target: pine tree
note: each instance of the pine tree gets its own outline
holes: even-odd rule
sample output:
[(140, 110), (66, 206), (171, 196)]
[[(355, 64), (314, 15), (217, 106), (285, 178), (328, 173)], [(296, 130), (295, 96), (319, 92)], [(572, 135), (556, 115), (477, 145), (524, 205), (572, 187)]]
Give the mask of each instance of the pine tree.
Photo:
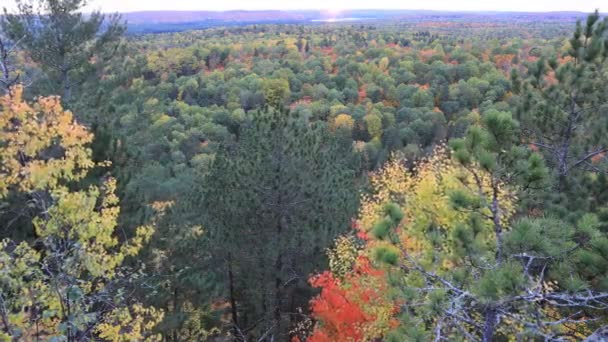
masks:
[(557, 190), (565, 192), (581, 172), (604, 172), (606, 168), (604, 156), (608, 151), (608, 141), (606, 141), (606, 119), (608, 112), (608, 94), (604, 86), (608, 80), (608, 39), (606, 35), (608, 31), (608, 18), (601, 19), (597, 11), (588, 17), (584, 25), (578, 22), (572, 37), (569, 41), (569, 48), (559, 59), (554, 56), (543, 56), (537, 61), (528, 65), (527, 73), (523, 77), (523, 85), (519, 77), (513, 76), (516, 91), (521, 87), (522, 100), (516, 116), (522, 123), (524, 140), (542, 152), (557, 178)]
[(105, 60), (112, 56), (122, 35), (126, 28), (119, 15), (113, 15), (107, 16), (97, 11), (85, 15), (81, 12), (87, 2), (86, 0), (40, 0), (32, 1), (17, 0), (18, 14), (10, 13), (5, 9), (2, 21), (2, 26), (6, 34), (14, 41), (19, 41), (21, 46), (25, 48), (33, 60), (40, 65), (49, 78), (52, 86), (61, 85), (62, 89), (53, 89), (53, 93), (62, 92), (64, 101), (70, 101), (72, 90), (81, 80), (80, 72), (94, 58), (100, 61)]
[[(597, 218), (589, 213), (573, 223), (525, 210), (519, 212), (518, 203), (546, 185), (549, 174), (541, 156), (518, 144), (519, 126), (510, 113), (490, 110), (484, 113), (480, 124), (470, 128), (465, 138), (453, 140), (451, 156), (440, 149), (434, 155), (418, 163), (413, 171), (406, 169), (402, 160), (393, 161), (370, 179), (373, 194), (364, 197), (357, 225), (357, 236), (364, 242), (363, 255), (375, 260), (375, 267), (387, 274), (388, 290), (395, 304), (400, 307), (399, 325), (396, 329), (379, 337), (392, 341), (458, 340), (489, 341), (506, 338), (558, 340), (568, 336), (579, 339), (590, 334), (603, 322), (604, 312), (608, 307), (608, 256), (605, 252), (608, 240), (600, 231)], [(375, 326), (380, 321), (367, 319), (365, 325)], [(320, 320), (323, 328), (327, 318)]]
[[(519, 126), (510, 113), (490, 110), (483, 115), (482, 126), (472, 126), (465, 138), (452, 141), (453, 155), (462, 174), (458, 178), (459, 185), (446, 193), (446, 198), (455, 210), (466, 213), (462, 220), (447, 226), (435, 226), (429, 240), (431, 249), (418, 254), (402, 247), (402, 262), (398, 263), (406, 276), (403, 289), (409, 301), (428, 303), (423, 309), (406, 306), (402, 328), (407, 336), (417, 336), (423, 334), (433, 335), (435, 339), (458, 336), (468, 340), (492, 341), (500, 337), (515, 336), (522, 338), (540, 337), (549, 340), (556, 340), (567, 334), (581, 337), (590, 332), (594, 322), (608, 306), (605, 280), (608, 273), (608, 261), (604, 252), (608, 239), (599, 232), (597, 218), (588, 214), (573, 224), (549, 217), (536, 217), (517, 213), (515, 203), (546, 181), (548, 173), (541, 156), (529, 152), (517, 142)], [(590, 273), (584, 270), (592, 259), (597, 266)], [(422, 330), (421, 319), (433, 322)]]
[(18, 83), (20, 76), (17, 71), (14, 64), (14, 53), (16, 49), (16, 43), (9, 40), (6, 36), (0, 26), (0, 87), (5, 93), (9, 93), (10, 88)]
[[(247, 334), (285, 339), (288, 317), (287, 312), (295, 312), (295, 308), (306, 303), (308, 296), (307, 276), (314, 268), (322, 266), (324, 250), (338, 234), (346, 228), (356, 207), (354, 156), (350, 143), (329, 133), (324, 124), (310, 123), (289, 113), (272, 110), (254, 114), (252, 120), (239, 134), (240, 140), (233, 146), (226, 146), (217, 154), (212, 170), (203, 182), (201, 213), (209, 244), (218, 260), (222, 262), (233, 313), (234, 334)], [(259, 321), (249, 332), (241, 330)]]

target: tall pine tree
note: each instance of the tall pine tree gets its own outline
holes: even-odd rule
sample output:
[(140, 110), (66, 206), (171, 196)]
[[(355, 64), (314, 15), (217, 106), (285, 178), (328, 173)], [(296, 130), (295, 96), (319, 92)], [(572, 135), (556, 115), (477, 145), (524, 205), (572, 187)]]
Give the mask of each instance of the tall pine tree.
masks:
[(522, 122), (522, 141), (543, 154), (556, 180), (544, 207), (562, 216), (572, 216), (574, 221), (580, 217), (580, 212), (593, 209), (594, 202), (586, 200), (592, 197), (594, 188), (601, 184), (587, 178), (588, 175), (605, 173), (608, 167), (605, 156), (608, 151), (608, 143), (606, 131), (608, 114), (608, 91), (605, 86), (608, 79), (608, 18), (601, 19), (597, 11), (588, 17), (585, 23), (578, 22), (574, 32), (562, 51), (543, 55), (535, 62), (528, 63), (525, 74), (520, 78), (515, 72), (512, 77), (516, 92), (521, 89), (521, 100), (515, 116)]
[(357, 198), (355, 187), (355, 158), (350, 142), (331, 134), (323, 123), (311, 123), (282, 111), (270, 110), (254, 114), (250, 123), (241, 129), (239, 141), (234, 145), (226, 146), (218, 153), (210, 174), (203, 181), (201, 213), (209, 244), (217, 259), (221, 260), (233, 313), (234, 332), (239, 339), (247, 335), (285, 340), (289, 322), (297, 318), (292, 315), (298, 306), (305, 306), (309, 296), (306, 278), (314, 269), (322, 267), (324, 251), (335, 237), (346, 229), (356, 208)]
[(52, 88), (51, 93), (62, 93), (64, 101), (70, 101), (73, 88), (81, 82), (91, 61), (95, 59), (101, 61), (111, 57), (126, 28), (119, 15), (106, 16), (98, 11), (94, 11), (88, 14), (81, 13), (88, 1), (84, 0), (38, 0), (34, 1), (16, 0), (18, 13), (11, 13), (5, 8), (2, 23), (5, 33), (14, 41), (19, 41), (21, 46), (26, 49), (32, 60), (40, 65), (49, 78), (51, 88), (61, 84), (61, 89)]

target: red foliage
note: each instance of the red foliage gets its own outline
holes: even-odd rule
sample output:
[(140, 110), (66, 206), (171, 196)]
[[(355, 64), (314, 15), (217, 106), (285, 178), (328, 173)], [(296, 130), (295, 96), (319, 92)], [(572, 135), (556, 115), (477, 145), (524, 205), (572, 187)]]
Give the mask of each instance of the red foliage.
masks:
[(377, 318), (365, 311), (365, 306), (380, 301), (383, 294), (383, 288), (365, 287), (360, 280), (364, 277), (383, 277), (385, 272), (373, 268), (368, 258), (359, 257), (353, 273), (349, 275), (343, 280), (337, 279), (332, 273), (327, 271), (310, 279), (311, 285), (322, 289), (320, 295), (311, 301), (311, 310), (315, 319), (322, 323), (315, 328), (307, 342), (343, 342), (362, 341), (364, 337), (363, 327), (369, 323), (373, 323)]
[(361, 102), (367, 97), (366, 86), (364, 85), (365, 86), (361, 86), (359, 90), (359, 100), (358, 98), (359, 103)]
[(513, 59), (516, 56), (513, 54), (500, 54), (494, 56), (494, 61), (497, 67), (497, 68), (501, 69), (505, 73), (510, 71), (512, 67), (512, 63)]
[(539, 57), (535, 56), (529, 56), (525, 59), (529, 62), (534, 62), (538, 61)]
[(363, 337), (360, 327), (362, 323), (370, 320), (360, 306), (350, 301), (348, 291), (340, 288), (338, 280), (329, 272), (325, 272), (311, 279), (311, 285), (322, 288), (321, 294), (311, 302), (311, 308), (316, 318), (323, 322), (322, 328), (316, 328), (312, 335), (307, 341), (311, 342), (338, 341), (360, 341)]
[(301, 99), (294, 102), (290, 105), (290, 109), (294, 109), (295, 108), (299, 105), (310, 105), (312, 102), (312, 98), (309, 96), (303, 96)]
[(420, 60), (424, 62), (428, 62), (435, 54), (435, 51), (432, 49), (424, 49), (419, 52), (419, 56)]
[(351, 222), (351, 228), (358, 233), (355, 234), (357, 235), (355, 236), (361, 240), (366, 241), (370, 239), (369, 235), (363, 229), (362, 230), (358, 221), (353, 219)]
[(334, 50), (333, 47), (322, 47), (324, 48), (320, 48), (320, 50), (323, 54), (327, 55), (331, 55), (334, 54)]

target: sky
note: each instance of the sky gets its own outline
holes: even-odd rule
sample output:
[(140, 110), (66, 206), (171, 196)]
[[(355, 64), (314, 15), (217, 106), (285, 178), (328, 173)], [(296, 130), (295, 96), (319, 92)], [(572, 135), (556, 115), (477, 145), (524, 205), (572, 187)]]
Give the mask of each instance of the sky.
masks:
[[(336, 12), (345, 9), (415, 9), (438, 10), (467, 11), (532, 11), (537, 12), (560, 11), (573, 11), (590, 12), (597, 8), (604, 12), (608, 10), (608, 0), (602, 0), (463, 0), (459, 1), (451, 0), (346, 0), (220, 0), (213, 1), (203, 0), (89, 0), (91, 9), (100, 9), (105, 12), (126, 12), (146, 10), (211, 10), (216, 11), (241, 9), (248, 10), (261, 10), (274, 9), (278, 10), (309, 9), (322, 9)], [(0, 0), (0, 7), (13, 8), (14, 0)]]

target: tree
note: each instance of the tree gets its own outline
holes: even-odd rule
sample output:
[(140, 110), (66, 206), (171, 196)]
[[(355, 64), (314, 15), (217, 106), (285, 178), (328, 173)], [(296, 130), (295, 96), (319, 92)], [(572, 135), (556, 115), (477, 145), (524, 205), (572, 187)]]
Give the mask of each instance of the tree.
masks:
[[(523, 211), (519, 214), (517, 203), (531, 196), (535, 189), (542, 189), (549, 176), (542, 158), (519, 144), (519, 126), (510, 113), (488, 110), (478, 125), (471, 126), (465, 138), (452, 140), (452, 156), (439, 149), (433, 156), (418, 163), (412, 172), (398, 158), (370, 178), (372, 193), (364, 197), (355, 230), (364, 243), (362, 253), (374, 261), (373, 266), (388, 275), (386, 282), (400, 307), (399, 326), (384, 337), (389, 341), (458, 339), (488, 341), (515, 336), (521, 339), (540, 338), (551, 341), (581, 338), (592, 333), (603, 320), (603, 311), (608, 308), (608, 294), (605, 280), (608, 275), (608, 259), (605, 252), (608, 240), (600, 231), (597, 218), (589, 213), (574, 223)], [(346, 292), (344, 300), (349, 303), (358, 301), (356, 293)], [(354, 279), (362, 276), (354, 272)]]
[(8, 93), (11, 87), (17, 84), (20, 75), (16, 73), (15, 66), (13, 61), (14, 57), (13, 55), (16, 48), (16, 44), (12, 42), (6, 37), (0, 28), (0, 70), (1, 74), (0, 81), (1, 86), (5, 93)]
[[(236, 338), (245, 338), (241, 334), (278, 339), (286, 338), (286, 318), (295, 319), (287, 314), (308, 301), (306, 277), (314, 268), (322, 265), (322, 252), (347, 225), (356, 205), (354, 156), (350, 144), (342, 138), (331, 135), (324, 124), (311, 124), (291, 114), (272, 110), (254, 114), (251, 122), (243, 127), (239, 134), (240, 140), (233, 146), (224, 146), (217, 155), (210, 174), (204, 179), (202, 193), (202, 206), (198, 212), (203, 213), (202, 226), (207, 228), (209, 244), (223, 268), (229, 293)], [(253, 324), (249, 331), (241, 330)]]
[(280, 109), (285, 103), (290, 94), (290, 90), (289, 83), (286, 79), (265, 79), (262, 83), (262, 88), (265, 100), (268, 106), (276, 109)]
[(119, 15), (113, 15), (107, 16), (97, 11), (84, 15), (81, 11), (86, 4), (86, 0), (39, 0), (33, 1), (17, 0), (18, 14), (11, 13), (5, 8), (2, 26), (7, 35), (14, 41), (19, 41), (34, 61), (39, 64), (50, 79), (51, 83), (63, 86), (61, 90), (65, 101), (70, 101), (73, 87), (81, 82), (81, 71), (95, 59), (100, 62), (106, 60), (112, 56), (125, 29)]
[(335, 117), (332, 123), (332, 127), (336, 130), (343, 130), (349, 133), (353, 131), (354, 125), (354, 121), (350, 115), (346, 114), (342, 113), (344, 114), (340, 114)]
[[(393, 286), (399, 289), (402, 306), (400, 327), (389, 335), (389, 340), (437, 340), (458, 338), (486, 341), (508, 336), (523, 338), (539, 337), (548, 340), (560, 340), (567, 336), (579, 338), (592, 331), (594, 322), (601, 318), (601, 311), (608, 307), (606, 288), (603, 282), (608, 271), (608, 262), (603, 251), (608, 241), (598, 230), (597, 219), (592, 215), (585, 216), (574, 225), (553, 218), (517, 215), (516, 200), (528, 196), (526, 192), (539, 186), (548, 176), (540, 155), (530, 153), (517, 143), (518, 125), (507, 112), (490, 111), (483, 116), (482, 126), (472, 126), (464, 139), (453, 140), (453, 159), (439, 153), (415, 166), (416, 174), (411, 174), (398, 163), (390, 164), (372, 180), (374, 195), (363, 202), (359, 222), (361, 231), (372, 238), (365, 247), (378, 263), (376, 267), (387, 267), (396, 274)], [(596, 266), (591, 272), (583, 271), (591, 259)]]
[(150, 205), (157, 214), (154, 221), (155, 236), (141, 253), (147, 267), (154, 270), (146, 282), (154, 291), (141, 290), (140, 295), (146, 298), (146, 303), (165, 312), (162, 320), (157, 327), (157, 331), (161, 332), (165, 341), (206, 341), (211, 336), (222, 332), (217, 328), (221, 325), (221, 314), (226, 302), (217, 298), (221, 296), (221, 278), (213, 271), (217, 269), (212, 254), (213, 250), (201, 247), (201, 240), (206, 232), (201, 226), (189, 224), (194, 216), (199, 216), (189, 207), (181, 207), (180, 203), (186, 206), (193, 205), (187, 201), (171, 202), (156, 202)]
[[(128, 298), (126, 291), (141, 273), (122, 266), (124, 259), (136, 255), (152, 234), (153, 229), (149, 226), (140, 227), (132, 239), (120, 242), (115, 235), (119, 210), (117, 197), (114, 193), (116, 182), (111, 178), (106, 179), (102, 187), (92, 186), (86, 190), (72, 191), (73, 181), (82, 179), (95, 164), (90, 160), (91, 152), (86, 146), (93, 138), (86, 129), (74, 121), (70, 112), (63, 111), (57, 97), (40, 98), (34, 107), (22, 101), (22, 87), (18, 86), (0, 99), (3, 114), (0, 118), (0, 161), (0, 200), (4, 201), (17, 193), (23, 193), (35, 209), (29, 218), (36, 234), (27, 241), (18, 241), (6, 238), (0, 242), (0, 338), (7, 340), (59, 339), (69, 341), (88, 339), (98, 336), (107, 340), (154, 340), (158, 337), (150, 333), (163, 314), (152, 308), (146, 308)], [(2, 220), (2, 229), (6, 230), (11, 221)]]
[(39, 98), (33, 106), (22, 100), (23, 88), (18, 86), (11, 89), (11, 93), (2, 97), (1, 107), (0, 128), (2, 142), (0, 154), (0, 195), (4, 201), (0, 216), (3, 222), (0, 236), (15, 238), (19, 240), (34, 236), (32, 221), (33, 217), (45, 212), (51, 203), (47, 190), (68, 186), (70, 182), (80, 181), (95, 164), (91, 161), (91, 151), (86, 147), (92, 140), (92, 136), (84, 126), (75, 123), (71, 112), (63, 110), (57, 97)]
[(313, 332), (306, 340), (311, 342), (334, 341), (366, 341), (381, 337), (397, 325), (394, 314), (398, 311), (398, 307), (391, 297), (389, 278), (385, 271), (373, 267), (368, 257), (361, 254), (360, 244), (355, 237), (341, 237), (336, 240), (336, 245), (329, 252), (331, 270), (311, 277), (310, 284), (321, 289), (321, 293), (311, 300), (311, 316), (316, 322)]
[(23, 242), (19, 243), (6, 239), (0, 242), (0, 264), (3, 270), (3, 276), (0, 280), (0, 316), (2, 320), (0, 337), (7, 338), (29, 340), (44, 338), (57, 338), (73, 341), (99, 336), (107, 340), (157, 340), (151, 332), (162, 316), (162, 312), (133, 303), (126, 295), (125, 291), (136, 278), (130, 275), (132, 271), (121, 266), (125, 257), (136, 255), (152, 233), (152, 227), (141, 227), (132, 241), (119, 244), (114, 236), (118, 213), (117, 198), (114, 194), (115, 182), (108, 179), (103, 190), (93, 187), (86, 191), (68, 192), (64, 189), (56, 189), (53, 193), (54, 204), (48, 208), (47, 214), (34, 218), (34, 224), (38, 237), (34, 243)]
[[(543, 57), (528, 67), (528, 71), (524, 78), (522, 93), (523, 100), (518, 111), (518, 116), (525, 128), (523, 132), (526, 140), (542, 151), (547, 160), (559, 179), (558, 189), (565, 190), (568, 176), (575, 170), (592, 171), (604, 170), (603, 157), (608, 150), (608, 144), (605, 139), (605, 119), (608, 112), (608, 94), (603, 86), (608, 79), (607, 65), (608, 51), (608, 17), (601, 20), (597, 11), (588, 17), (585, 26), (578, 22), (567, 52), (559, 61), (556, 57), (547, 58)], [(520, 82), (519, 77), (513, 77), (516, 83)]]

